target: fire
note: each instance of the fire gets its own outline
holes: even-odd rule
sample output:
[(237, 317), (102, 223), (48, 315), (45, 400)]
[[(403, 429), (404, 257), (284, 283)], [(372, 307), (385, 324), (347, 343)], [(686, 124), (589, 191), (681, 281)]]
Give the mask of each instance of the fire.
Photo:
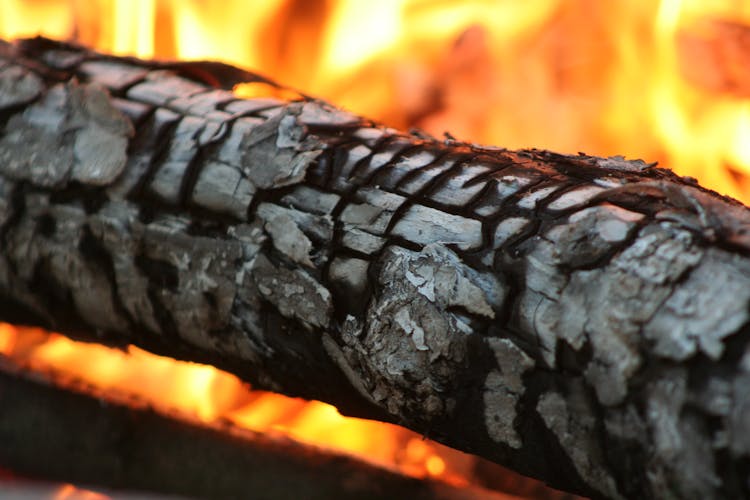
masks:
[(108, 500), (110, 497), (91, 490), (79, 488), (71, 484), (65, 484), (56, 491), (52, 497), (52, 500)]
[(98, 394), (113, 393), (134, 397), (159, 411), (167, 413), (176, 410), (206, 423), (229, 422), (241, 427), (261, 432), (275, 432), (289, 436), (299, 441), (361, 456), (382, 466), (393, 467), (411, 475), (439, 477), (456, 484), (467, 484), (475, 458), (425, 440), (420, 436), (397, 426), (366, 420), (341, 416), (332, 405), (289, 398), (277, 394), (251, 390), (236, 377), (212, 367), (160, 357), (132, 346), (123, 351), (95, 344), (75, 342), (63, 336), (29, 328), (18, 328), (0, 322), (0, 354), (29, 369), (55, 373), (61, 381), (84, 382), (96, 388)]
[[(750, 3), (727, 0), (618, 0), (440, 1), (403, 0), (307, 2), (303, 0), (227, 0), (222, 2), (159, 0), (0, 0), (0, 37), (8, 39), (39, 34), (78, 41), (103, 51), (149, 58), (222, 60), (258, 71), (288, 85), (399, 128), (419, 127), (438, 137), (448, 130), (459, 139), (514, 148), (529, 147), (604, 155), (622, 154), (657, 161), (722, 193), (750, 202), (750, 9)], [(208, 367), (163, 360), (132, 347), (126, 353), (75, 344), (61, 337), (38, 344), (39, 333), (17, 336), (11, 326), (0, 324), (0, 352), (43, 363), (105, 387), (148, 388), (163, 397), (162, 404), (188, 409), (207, 422), (221, 417), (258, 430), (285, 429), (303, 441), (336, 440), (335, 446), (399, 463), (404, 470), (437, 476), (453, 473), (451, 462), (421, 439), (402, 430), (341, 417), (332, 407), (318, 403), (305, 403), (270, 394), (248, 393), (237, 379)], [(246, 97), (267, 91), (255, 85), (238, 89)]]
[(304, 2), (300, 0), (232, 0), (220, 2), (161, 0), (0, 0), (0, 37), (9, 38), (42, 34), (57, 38), (72, 38), (103, 51), (144, 57), (221, 60), (259, 71), (291, 86), (399, 128), (419, 127), (439, 137), (447, 130), (459, 139), (511, 147), (532, 147), (605, 155), (621, 154), (657, 161), (722, 193), (750, 202), (750, 76), (749, 67), (750, 4), (729, 0), (653, 0), (599, 2), (595, 0), (547, 0), (513, 1), (461, 0), (434, 2), (410, 0)]

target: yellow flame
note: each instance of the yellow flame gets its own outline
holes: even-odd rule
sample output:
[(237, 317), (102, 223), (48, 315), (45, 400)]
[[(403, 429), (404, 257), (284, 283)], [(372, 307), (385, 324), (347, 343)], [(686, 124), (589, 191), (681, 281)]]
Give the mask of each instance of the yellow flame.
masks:
[(176, 57), (184, 59), (217, 59), (236, 62), (243, 61), (245, 65), (252, 67), (260, 64), (262, 59), (261, 52), (264, 46), (263, 29), (272, 21), (272, 17), (282, 5), (282, 1), (265, 0), (261, 2), (248, 2), (244, 0), (222, 0), (219, 4), (196, 0), (184, 1), (172, 0), (167, 2), (170, 6), (174, 21), (174, 28), (177, 48)]
[(0, 36), (9, 39), (34, 36), (41, 34), (57, 38), (65, 38), (69, 37), (74, 25), (74, 8), (70, 2), (49, 1), (43, 2), (30, 2), (26, 0), (0, 0)]
[(13, 326), (6, 323), (0, 323), (0, 353), (8, 353), (12, 352), (15, 346), (16, 330)]
[(130, 0), (126, 2), (115, 2), (113, 7), (114, 13), (113, 32), (112, 36), (113, 40), (112, 53), (132, 53), (140, 57), (148, 58), (153, 56), (154, 46), (154, 35), (156, 30), (155, 21), (155, 5), (154, 0)]
[(107, 348), (94, 344), (77, 343), (61, 336), (56, 337), (34, 348), (28, 356), (36, 363), (64, 370), (69, 375), (92, 382), (99, 388), (127, 391), (137, 388), (138, 395), (146, 399), (157, 401), (162, 408), (178, 408), (195, 414), (204, 421), (212, 421), (236, 402), (230, 395), (239, 391), (241, 384), (236, 378), (208, 366), (176, 361), (166, 358), (158, 357), (132, 346), (126, 352)]
[[(291, 0), (229, 0), (218, 3), (196, 0), (0, 0), (0, 36), (8, 38), (40, 34), (60, 38), (75, 37), (104, 51), (148, 57), (218, 59), (259, 70), (295, 87), (398, 127), (419, 126), (439, 137), (445, 129), (462, 139), (511, 147), (540, 147), (572, 152), (584, 151), (596, 154), (623, 154), (661, 162), (683, 174), (695, 176), (707, 186), (748, 201), (747, 181), (738, 180), (736, 173), (750, 174), (750, 80), (743, 83), (745, 90), (734, 94), (696, 84), (688, 75), (710, 75), (703, 78), (715, 82), (723, 77), (692, 52), (700, 50), (710, 58), (722, 49), (727, 79), (740, 74), (749, 80), (748, 59), (726, 60), (747, 52), (740, 39), (750, 31), (750, 3), (727, 0), (614, 0), (606, 3), (595, 0), (459, 1), (386, 0), (379, 2), (295, 2)], [(238, 88), (249, 98), (267, 91), (256, 86)], [(735, 32), (717, 27), (718, 21), (733, 25)], [(686, 49), (685, 37), (696, 43)]]
[(57, 489), (52, 497), (53, 500), (108, 500), (110, 497), (106, 495), (87, 489), (77, 487), (72, 484), (64, 484)]
[[(94, 344), (76, 342), (62, 336), (0, 323), (0, 354), (36, 369), (47, 370), (83, 381), (104, 393), (113, 392), (134, 397), (158, 410), (167, 411), (177, 409), (204, 422), (230, 421), (241, 427), (261, 432), (272, 430), (281, 431), (299, 441), (361, 456), (381, 465), (399, 468), (404, 472), (418, 476), (433, 475), (460, 484), (465, 484), (473, 458), (433, 443), (428, 443), (403, 428), (377, 422), (341, 416), (333, 406), (318, 402), (308, 402), (271, 393), (254, 393), (234, 376), (209, 366), (179, 361), (154, 355), (132, 346), (123, 351)], [(410, 448), (419, 447), (418, 452), (408, 452), (401, 458), (400, 451), (408, 440)], [(444, 457), (451, 457), (449, 467)]]

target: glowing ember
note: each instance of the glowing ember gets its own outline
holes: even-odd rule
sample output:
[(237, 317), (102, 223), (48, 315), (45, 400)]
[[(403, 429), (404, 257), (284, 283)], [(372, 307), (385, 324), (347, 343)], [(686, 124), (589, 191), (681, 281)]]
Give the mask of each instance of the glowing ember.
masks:
[(6, 323), (0, 323), (0, 353), (8, 353), (13, 352), (16, 338), (15, 329), (12, 325), (4, 324)]
[(93, 491), (77, 487), (71, 484), (65, 484), (56, 491), (52, 498), (54, 500), (107, 500), (111, 497)]

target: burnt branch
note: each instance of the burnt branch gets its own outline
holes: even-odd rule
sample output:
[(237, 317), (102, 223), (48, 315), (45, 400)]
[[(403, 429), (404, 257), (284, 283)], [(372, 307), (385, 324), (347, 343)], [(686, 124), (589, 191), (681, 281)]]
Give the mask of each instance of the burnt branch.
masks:
[[(282, 498), (376, 500), (405, 497), (424, 500), (505, 500), (510, 496), (478, 488), (460, 488), (437, 481), (413, 478), (363, 462), (355, 458), (300, 444), (290, 440), (237, 429), (229, 424), (210, 426), (192, 423), (177, 415), (163, 416), (142, 405), (134, 405), (132, 399), (112, 403), (112, 395), (108, 395), (106, 404), (96, 397), (57, 386), (38, 374), (32, 376), (0, 363), (0, 462), (13, 464), (16, 472), (47, 480), (72, 481), (109, 488), (125, 488), (132, 491), (147, 491), (190, 498), (223, 499), (252, 498), (274, 500)], [(113, 497), (122, 498), (123, 492), (112, 492)]]
[(706, 498), (748, 496), (750, 401), (744, 389), (750, 377), (750, 214), (744, 206), (644, 161), (564, 155), (538, 150), (513, 151), (396, 132), (308, 97), (284, 101), (272, 97), (241, 100), (223, 87), (240, 76), (219, 65), (169, 65), (109, 57), (39, 39), (0, 48), (0, 296), (0, 318), (52, 328), (82, 338), (118, 344), (133, 343), (162, 354), (216, 364), (262, 388), (333, 403), (345, 412), (397, 422), (431, 438), (496, 461), (561, 488), (597, 497)]

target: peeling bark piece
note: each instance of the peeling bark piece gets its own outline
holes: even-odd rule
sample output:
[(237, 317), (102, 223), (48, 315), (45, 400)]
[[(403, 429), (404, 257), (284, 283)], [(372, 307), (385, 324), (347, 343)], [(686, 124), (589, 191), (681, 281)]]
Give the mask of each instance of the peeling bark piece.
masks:
[(281, 201), (287, 204), (292, 208), (320, 215), (330, 215), (340, 200), (340, 196), (331, 193), (327, 193), (307, 186), (299, 186), (292, 192), (282, 197)]
[(281, 207), (277, 205), (269, 203), (261, 203), (258, 207), (257, 214), (261, 220), (265, 223), (275, 219), (283, 220), (290, 219), (304, 234), (295, 233), (301, 237), (308, 237), (318, 242), (327, 242), (332, 238), (333, 230), (333, 224), (332, 219), (328, 216), (319, 216), (298, 210)]
[(81, 85), (72, 82), (65, 85), (60, 84), (54, 87), (38, 102), (27, 108), (23, 113), (12, 116), (6, 127), (7, 131), (0, 140), (0, 171), (12, 177), (46, 187), (64, 185), (71, 178), (85, 184), (106, 185), (112, 182), (125, 168), (128, 139), (133, 134), (132, 125), (111, 103), (108, 97), (97, 84)]
[(217, 162), (213, 162), (204, 166), (198, 178), (192, 194), (193, 202), (210, 210), (217, 212), (230, 214), (239, 219), (245, 219), (248, 207), (256, 190), (254, 186), (245, 178), (237, 168)]
[(400, 218), (392, 230), (392, 234), (410, 239), (416, 243), (427, 244), (435, 242), (445, 244), (452, 244), (463, 250), (480, 247), (482, 240), (481, 223), (476, 220), (446, 213), (420, 205), (414, 205)]
[(591, 186), (584, 186), (567, 192), (563, 194), (549, 204), (548, 208), (552, 210), (566, 210), (583, 205), (598, 194), (604, 192), (606, 189), (600, 186), (593, 185)]
[(595, 160), (596, 165), (604, 169), (629, 172), (642, 172), (654, 167), (656, 165), (647, 163), (642, 160), (626, 160), (623, 156), (617, 155), (619, 156), (613, 156), (606, 158), (600, 158)]
[(381, 250), (385, 245), (386, 239), (372, 234), (348, 224), (344, 224), (343, 234), (341, 244), (348, 248), (364, 254), (371, 255)]
[[(644, 335), (656, 343), (654, 351), (661, 356), (678, 361), (684, 360), (694, 355), (699, 350), (711, 359), (717, 360), (725, 353), (723, 339), (737, 332), (750, 318), (750, 312), (742, 305), (750, 302), (750, 267), (745, 261), (738, 261), (734, 270), (730, 274), (722, 263), (722, 256), (708, 251), (680, 288), (672, 294), (644, 327)], [(736, 301), (728, 302), (724, 299), (725, 294), (736, 298)], [(684, 318), (693, 318), (685, 322)]]
[[(463, 317), (455, 313), (455, 308), (463, 308), (473, 313), (494, 317), (493, 306), (501, 309), (506, 293), (505, 287), (492, 277), (481, 275), (461, 264), (456, 255), (445, 247), (434, 245), (419, 253), (388, 246), (382, 258), (378, 282), (385, 293), (370, 304), (361, 334), (351, 334), (344, 337), (346, 344), (343, 349), (350, 364), (366, 374), (371, 399), (385, 405), (389, 412), (401, 419), (426, 422), (452, 414), (456, 403), (451, 390), (458, 381), (457, 376), (466, 360), (465, 356), (471, 332)], [(406, 280), (396, 278), (406, 276)]]
[[(179, 112), (202, 116), (206, 116), (210, 113), (214, 112), (223, 104), (231, 101), (235, 98), (233, 93), (225, 90), (217, 89), (177, 98), (169, 102), (169, 107)], [(227, 114), (227, 119), (231, 116)]]
[(305, 134), (303, 126), (297, 122), (299, 107), (291, 105), (273, 118), (260, 125), (251, 129), (243, 138), (240, 144), (244, 172), (255, 185), (263, 189), (284, 187), (298, 183), (305, 177), (307, 168), (314, 159), (320, 154), (320, 150), (313, 150), (314, 144), (304, 145), (312, 149), (304, 151), (302, 146), (297, 150), (298, 141), (302, 141)]
[(95, 80), (112, 91), (120, 92), (145, 78), (148, 74), (148, 69), (120, 63), (113, 61), (101, 61), (87, 61), (82, 63), (79, 67), (81, 72), (89, 78)]
[(292, 261), (313, 268), (314, 266), (310, 259), (310, 253), (312, 246), (311, 242), (288, 215), (281, 213), (268, 220), (265, 224), (265, 230), (270, 236), (276, 249)]
[(256, 98), (258, 99), (246, 100), (235, 100), (224, 106), (224, 110), (236, 116), (247, 116), (269, 108), (275, 108), (283, 106), (285, 102), (279, 99), (273, 98)]
[(525, 389), (522, 379), (522, 374), (534, 366), (534, 361), (511, 341), (507, 339), (496, 339), (492, 338), (487, 341), (498, 363), (498, 369), (490, 371), (485, 380), (483, 397), (485, 408), (484, 419), (487, 431), (491, 439), (517, 449), (522, 446), (521, 438), (515, 429), (515, 420), (517, 413), (516, 406)]
[(112, 182), (121, 172), (125, 165), (128, 140), (134, 133), (132, 125), (111, 103), (108, 94), (97, 85), (87, 85), (79, 89), (71, 88), (71, 94), (77, 102), (73, 102), (73, 115), (71, 123), (76, 129), (74, 152), (76, 160), (72, 172), (72, 178), (85, 184), (106, 185)]
[(0, 110), (2, 110), (26, 104), (36, 99), (41, 93), (43, 89), (43, 85), (41, 79), (35, 74), (29, 72), (18, 66), (9, 65), (11, 66), (0, 67)]
[(547, 426), (559, 439), (561, 445), (572, 459), (575, 469), (591, 484), (595, 484), (598, 490), (609, 498), (618, 499), (624, 498), (618, 492), (617, 485), (609, 473), (601, 464), (601, 451), (592, 438), (596, 419), (586, 398), (583, 388), (580, 383), (572, 386), (573, 390), (566, 398), (556, 392), (550, 392), (542, 395), (537, 405), (537, 410)]
[(362, 336), (349, 335), (344, 351), (357, 372), (366, 374), (371, 398), (385, 406), (390, 413), (401, 419), (418, 419), (425, 422), (451, 414), (455, 409), (455, 400), (451, 395), (451, 388), (456, 382), (456, 376), (465, 361), (467, 336), (458, 324), (460, 320), (423, 295), (413, 283), (395, 279), (403, 274), (420, 254), (390, 246), (384, 255), (378, 282), (385, 292), (380, 299), (370, 304)]
[(431, 301), (436, 301), (444, 307), (462, 307), (469, 313), (494, 319), (495, 315), (494, 308), (501, 309), (505, 300), (507, 291), (502, 283), (496, 277), (480, 274), (463, 264), (458, 256), (443, 246), (435, 243), (426, 246), (422, 253), (428, 258), (427, 262), (411, 269), (406, 272), (406, 279), (419, 288), (419, 292)]
[(637, 222), (644, 217), (640, 214), (632, 213), (614, 206), (602, 205), (581, 210), (572, 215), (567, 224), (559, 224), (545, 234), (545, 237), (555, 244), (556, 264), (579, 268), (590, 265), (599, 260), (612, 251), (612, 246), (625, 240), (635, 228)]
[(395, 212), (405, 202), (405, 198), (379, 189), (363, 188), (357, 192), (357, 197), (364, 203), (353, 203), (346, 206), (341, 214), (340, 221), (372, 234), (379, 235), (385, 234), (387, 228)]
[(462, 169), (454, 176), (449, 177), (445, 185), (435, 192), (430, 194), (430, 198), (435, 201), (451, 206), (461, 206), (465, 205), (475, 197), (485, 186), (488, 181), (484, 181), (467, 185), (471, 181), (478, 176), (491, 170), (485, 166), (480, 165), (476, 166), (468, 166)]
[(252, 270), (252, 277), (261, 295), (275, 306), (283, 316), (297, 319), (309, 329), (316, 328), (326, 328), (331, 320), (332, 304), (330, 292), (313, 278), (303, 271), (299, 270), (290, 271), (281, 267), (277, 267), (262, 255), (258, 255)]
[(313, 101), (303, 104), (299, 118), (301, 123), (307, 126), (325, 126), (344, 127), (356, 125), (361, 122), (361, 118), (353, 114), (338, 109), (322, 101)]
[(203, 92), (206, 90), (203, 86), (185, 78), (176, 76), (169, 71), (161, 70), (156, 70), (148, 73), (145, 81), (134, 86), (127, 91), (128, 98), (138, 101), (147, 103), (159, 106), (163, 106), (176, 98), (189, 96)]
[(541, 202), (551, 195), (561, 187), (559, 186), (548, 186), (537, 189), (522, 197), (518, 203), (518, 207), (531, 210), (536, 208), (537, 204)]

